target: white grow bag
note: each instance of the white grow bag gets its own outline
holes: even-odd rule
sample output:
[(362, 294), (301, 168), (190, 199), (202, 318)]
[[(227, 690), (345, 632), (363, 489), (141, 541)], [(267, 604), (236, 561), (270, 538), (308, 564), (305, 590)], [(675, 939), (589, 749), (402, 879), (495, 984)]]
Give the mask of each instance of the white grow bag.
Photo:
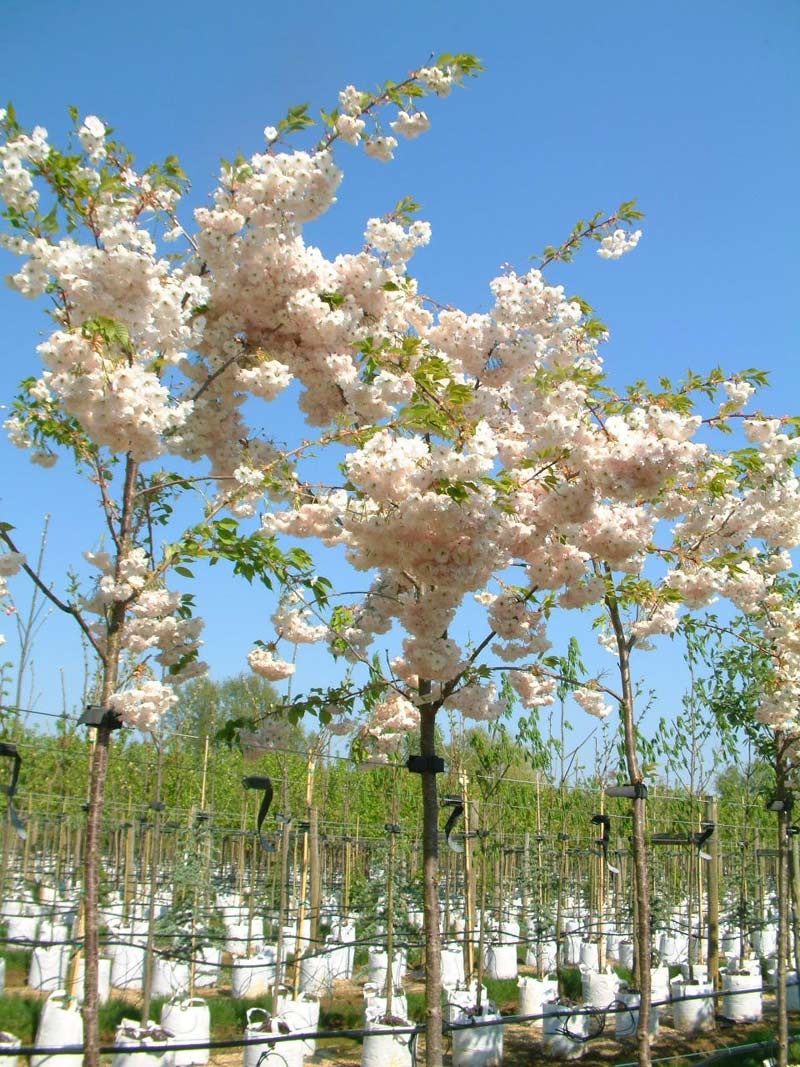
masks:
[(617, 997), (620, 981), (616, 973), (609, 969), (605, 972), (600, 972), (588, 970), (581, 968), (581, 973), (583, 1001), (589, 1006), (598, 1009), (604, 1009), (613, 1004)]
[[(299, 998), (291, 998), (286, 995), (280, 995), (278, 999), (278, 1020), (286, 1024), (291, 1032), (312, 1032), (318, 1029), (320, 1009), (320, 1000), (302, 993)], [(298, 1042), (302, 1049), (304, 1057), (313, 1056), (316, 1050), (316, 1039), (312, 1036)], [(280, 1051), (281, 1045), (276, 1048)]]
[[(373, 1019), (380, 1018), (388, 1013), (388, 998), (372, 983), (366, 983), (363, 988), (364, 998), (365, 1016)], [(408, 1011), (407, 998), (402, 988), (393, 990), (391, 1009), (391, 1014), (404, 1019), (408, 1018)]]
[(564, 938), (562, 948), (562, 952), (563, 962), (565, 966), (572, 967), (579, 966), (580, 962), (581, 954), (582, 939), (580, 934), (573, 932), (567, 932)]
[(510, 944), (516, 946), (520, 940), (520, 924), (515, 920), (505, 920), (499, 924), (497, 939), (498, 943), (507, 945)]
[(463, 952), (460, 947), (451, 946), (442, 949), (441, 956), (441, 963), (442, 983), (445, 988), (463, 985), (465, 980)]
[(334, 975), (331, 970), (331, 956), (327, 953), (303, 956), (301, 960), (300, 971), (300, 988), (302, 992), (317, 997), (330, 996), (333, 992)]
[(145, 955), (145, 948), (137, 945), (111, 943), (107, 950), (111, 956), (112, 961), (111, 972), (111, 983), (114, 988), (141, 990), (143, 982)]
[[(503, 1032), (500, 1013), (484, 1008), (480, 1017), (461, 1013), (453, 1020), (457, 1024), (472, 1023), (469, 1028), (456, 1029), (452, 1031), (452, 1059), (453, 1067), (501, 1067), (503, 1055)], [(485, 1025), (495, 1021), (499, 1025)]]
[(566, 1005), (561, 1004), (558, 1000), (543, 1002), (543, 1046), (548, 1055), (560, 1060), (570, 1060), (582, 1057), (586, 1047), (585, 1039), (588, 1028), (587, 1016)]
[(730, 972), (722, 974), (722, 985), (723, 995), (721, 999), (720, 1014), (725, 1018), (737, 1023), (754, 1022), (760, 1020), (762, 1013), (762, 999), (761, 978), (747, 972)]
[(269, 946), (265, 946), (261, 953), (255, 956), (235, 959), (232, 968), (232, 997), (237, 998), (253, 998), (268, 994), (276, 982), (276, 954), (274, 949)]
[(156, 957), (154, 962), (151, 992), (152, 997), (174, 997), (179, 994), (186, 995), (189, 989), (190, 977), (190, 968), (188, 963), (164, 957)]
[(674, 978), (671, 983), (673, 1025), (676, 1030), (685, 1033), (693, 1033), (713, 1026), (714, 1014), (713, 985), (709, 982), (696, 981), (692, 984), (681, 978)]
[(633, 942), (624, 938), (618, 942), (618, 958), (621, 966), (629, 970), (633, 968), (634, 960), (634, 947)]
[(36, 940), (39, 923), (39, 915), (20, 915), (9, 916), (7, 927), (7, 940), (12, 941), (32, 941)]
[[(388, 970), (388, 954), (384, 950), (377, 948), (369, 948), (367, 968), (368, 981), (374, 984), (380, 989), (386, 985)], [(402, 951), (395, 954), (392, 971), (393, 983), (395, 987), (402, 985), (402, 979), (406, 972), (406, 954)]]
[(348, 942), (342, 942), (330, 936), (326, 938), (328, 956), (328, 967), (332, 980), (344, 979), (351, 980), (353, 975), (354, 953), (354, 945)]
[(541, 967), (542, 971), (548, 972), (556, 969), (558, 957), (558, 946), (554, 938), (548, 938), (539, 942), (529, 943), (526, 951), (525, 960), (526, 966), (537, 968)]
[[(104, 1004), (110, 999), (111, 984), (112, 960), (107, 957), (99, 957), (98, 962), (98, 995), (100, 1004)], [(84, 998), (85, 968), (85, 957), (82, 953), (77, 959), (74, 970), (75, 980), (71, 992), (81, 1004)]]
[[(272, 1032), (271, 1016), (264, 1008), (250, 1008), (246, 1013), (246, 1027), (244, 1035), (245, 1042), (259, 1040), (268, 1037)], [(266, 1042), (244, 1046), (244, 1067), (257, 1067), (260, 1058), (269, 1051), (270, 1046)]]
[(579, 965), (591, 970), (598, 971), (600, 967), (600, 959), (599, 944), (597, 941), (585, 940), (581, 942)]
[(518, 975), (517, 951), (516, 944), (497, 944), (487, 946), (485, 954), (486, 977), (494, 980), (516, 980)]
[[(615, 1021), (615, 1034), (617, 1039), (627, 1039), (635, 1037), (639, 1023), (640, 993), (624, 991), (619, 993)], [(659, 1033), (659, 1009), (656, 1005), (650, 1004), (649, 1034), (652, 1038)]]
[(173, 1054), (173, 1067), (191, 1067), (208, 1064), (211, 1050), (207, 1047), (210, 1039), (210, 1010), (208, 1004), (200, 998), (176, 999), (163, 1003), (160, 1019), (161, 1026), (172, 1033), (176, 1045), (195, 1043), (200, 1047), (196, 1049), (176, 1049)]
[(276, 1038), (286, 1038), (288, 1027), (277, 1019), (273, 1019), (265, 1009), (254, 1008), (247, 1010), (247, 1026), (245, 1032), (245, 1040), (258, 1042), (244, 1047), (244, 1067), (302, 1067), (304, 1060), (304, 1041), (299, 1039), (276, 1040)]
[(529, 1020), (529, 1025), (542, 1026), (543, 1002), (557, 998), (557, 979), (549, 977), (543, 979), (527, 976), (523, 976), (518, 978), (518, 1007), (520, 1015), (537, 1017)]
[(397, 1023), (381, 1022), (367, 1013), (365, 1021), (365, 1031), (362, 1049), (362, 1067), (412, 1067), (413, 1060), (411, 1048), (413, 1034), (409, 1032), (398, 1032), (398, 1030), (408, 1029), (412, 1024), (397, 1017)]
[[(44, 1048), (79, 1046), (83, 1045), (83, 1023), (77, 1002), (66, 994), (65, 990), (59, 990), (52, 993), (43, 1006), (35, 1039), (36, 1046)], [(31, 1067), (83, 1067), (83, 1053), (74, 1053), (31, 1055)]]
[(665, 965), (651, 968), (651, 999), (654, 1004), (666, 1004), (670, 999), (670, 983), (669, 968)]
[(69, 950), (68, 945), (51, 945), (49, 946), (38, 946), (33, 949), (29, 967), (28, 984), (31, 989), (48, 992), (63, 988), (65, 984)]
[(157, 1046), (166, 1046), (173, 1037), (170, 1031), (160, 1027), (151, 1020), (144, 1026), (138, 1021), (124, 1019), (118, 1027), (115, 1036), (115, 1046), (117, 1050), (112, 1059), (112, 1067), (171, 1067), (174, 1053), (168, 1049), (157, 1050)]
[(219, 979), (222, 951), (218, 947), (205, 945), (199, 948), (195, 964), (194, 985), (197, 989), (214, 987)]

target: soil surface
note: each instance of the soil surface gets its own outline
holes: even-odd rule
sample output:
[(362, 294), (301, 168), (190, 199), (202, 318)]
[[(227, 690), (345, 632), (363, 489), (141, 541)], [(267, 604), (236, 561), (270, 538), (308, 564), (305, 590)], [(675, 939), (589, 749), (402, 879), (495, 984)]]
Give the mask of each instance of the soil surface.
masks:
[[(651, 1044), (653, 1059), (670, 1058), (673, 1067), (679, 1067), (682, 1056), (692, 1057), (683, 1063), (697, 1067), (718, 1050), (765, 1039), (765, 1029), (769, 1024), (769, 1015), (761, 1023), (736, 1026), (718, 1019), (716, 1031), (689, 1036), (681, 1033), (664, 1024)], [(551, 1067), (559, 1061), (543, 1049), (541, 1030), (534, 1026), (507, 1024), (504, 1028), (503, 1067)], [(635, 1044), (631, 1041), (618, 1041), (612, 1038), (601, 1037), (587, 1041), (583, 1056), (577, 1061), (585, 1067), (608, 1067), (612, 1065), (636, 1065), (638, 1061)], [(350, 1067), (361, 1064), (361, 1046), (350, 1039), (328, 1039), (321, 1043), (314, 1057), (306, 1062), (311, 1067), (315, 1064), (327, 1067)], [(216, 1067), (242, 1067), (242, 1050), (213, 1054), (210, 1063)], [(424, 1065), (424, 1045), (420, 1040), (416, 1060), (417, 1064)], [(450, 1040), (446, 1038), (444, 1064), (451, 1064)]]
[[(776, 1032), (774, 996), (764, 993), (762, 1021), (750, 1024), (734, 1024), (718, 1016), (713, 1030), (690, 1035), (674, 1030), (669, 1006), (661, 1007), (659, 1032), (651, 1042), (653, 1059), (670, 1059), (670, 1067), (703, 1067), (705, 1060), (719, 1050), (771, 1039)], [(560, 1061), (543, 1047), (541, 1026), (509, 1022), (504, 1025), (503, 1066), (508, 1067), (550, 1067)], [(586, 1067), (607, 1067), (611, 1065), (636, 1065), (638, 1061), (635, 1040), (619, 1040), (614, 1037), (614, 1020), (609, 1016), (606, 1031), (586, 1041), (581, 1059), (566, 1062), (579, 1062)], [(359, 1041), (343, 1035), (318, 1039), (316, 1056), (305, 1061), (311, 1067), (350, 1067), (361, 1064), (362, 1049)], [(363, 1003), (363, 992), (361, 986), (348, 982), (337, 982), (334, 996), (323, 1000), (323, 1007), (341, 1009), (342, 1018), (359, 1019)], [(240, 1046), (211, 1052), (210, 1067), (242, 1067), (243, 1050)], [(8, 992), (42, 1000), (42, 996), (13, 981)], [(424, 1037), (419, 1037), (415, 1063), (424, 1065)], [(501, 1013), (512, 1017), (518, 1008), (515, 1003), (500, 1004)], [(444, 1064), (451, 1064), (451, 1038), (446, 1035)], [(212, 1040), (236, 1040), (238, 1035), (217, 1033), (212, 1029)], [(135, 1010), (141, 999), (137, 994), (122, 994)], [(409, 993), (423, 990), (422, 982), (412, 982), (406, 988)], [(766, 1050), (755, 1062), (770, 1061)], [(276, 1056), (268, 1065), (281, 1064)], [(115, 998), (120, 997), (120, 991), (114, 991)]]
[[(672, 1067), (701, 1067), (705, 1060), (719, 1050), (766, 1040), (773, 1037), (776, 1029), (774, 997), (765, 994), (763, 1000), (763, 1017), (759, 1023), (735, 1024), (718, 1016), (713, 1030), (687, 1035), (672, 1028), (670, 1007), (661, 1007), (659, 1032), (651, 1042), (653, 1059), (670, 1058)], [(534, 1024), (506, 1023), (503, 1029), (503, 1067), (552, 1067), (560, 1061), (543, 1047), (541, 1026)], [(635, 1040), (619, 1040), (614, 1037), (614, 1019), (609, 1016), (607, 1032), (586, 1041), (581, 1059), (565, 1062), (578, 1062), (586, 1067), (608, 1067), (612, 1065), (636, 1065), (638, 1061)], [(350, 1067), (361, 1064), (362, 1052), (360, 1043), (349, 1037), (320, 1039), (314, 1058), (305, 1061), (311, 1067), (318, 1063), (322, 1067)], [(337, 1004), (348, 1002), (360, 1006), (362, 1002), (361, 988), (350, 983), (340, 982), (332, 999)], [(210, 1062), (213, 1067), (242, 1067), (242, 1050), (213, 1054)], [(416, 1054), (416, 1065), (424, 1066), (424, 1038), (420, 1037)], [(451, 1064), (451, 1038), (446, 1035), (444, 1064)], [(511, 1003), (500, 1005), (502, 1014), (512, 1016), (518, 1007)], [(420, 982), (407, 986), (407, 992), (423, 989)], [(758, 1062), (768, 1058), (766, 1051)], [(681, 1056), (691, 1057), (681, 1062)]]

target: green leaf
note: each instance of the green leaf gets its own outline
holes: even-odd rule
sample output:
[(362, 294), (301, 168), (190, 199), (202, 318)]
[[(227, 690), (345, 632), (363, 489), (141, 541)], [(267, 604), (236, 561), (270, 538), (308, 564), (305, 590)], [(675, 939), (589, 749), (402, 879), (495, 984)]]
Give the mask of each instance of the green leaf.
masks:
[(413, 198), (406, 196), (401, 199), (389, 215), (389, 218), (409, 224), (413, 221), (413, 216), (417, 214), (421, 209), (421, 205), (413, 200)]
[(319, 295), (320, 300), (327, 305), (332, 310), (343, 305), (345, 301), (344, 295), (334, 292), (324, 292)]
[(300, 131), (308, 127), (316, 125), (315, 120), (308, 114), (309, 104), (307, 103), (289, 108), (286, 117), (278, 123), (277, 128), (279, 133), (288, 133)]

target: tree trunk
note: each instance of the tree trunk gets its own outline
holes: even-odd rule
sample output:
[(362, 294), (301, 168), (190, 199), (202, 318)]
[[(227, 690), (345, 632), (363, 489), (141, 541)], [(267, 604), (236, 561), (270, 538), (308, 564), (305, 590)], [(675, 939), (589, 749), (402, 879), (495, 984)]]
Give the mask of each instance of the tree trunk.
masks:
[[(99, 1002), (98, 974), (99, 958), (99, 895), (101, 855), (101, 830), (113, 716), (106, 713), (97, 729), (91, 758), (84, 867), (85, 947), (85, 968), (83, 1013), (84, 1029), (84, 1067), (100, 1067), (98, 1014)], [(118, 687), (127, 604), (123, 601), (115, 601), (109, 609), (104, 653), (101, 653), (103, 666), (100, 705), (105, 708)], [(119, 579), (121, 562), (126, 556), (131, 543), (134, 489), (139, 467), (128, 455), (126, 459), (124, 487), (120, 504), (120, 519), (116, 538), (117, 550), (115, 578)]]
[(776, 732), (776, 748), (777, 752), (776, 767), (777, 798), (783, 801), (784, 806), (778, 813), (778, 868), (777, 872), (778, 914), (777, 979), (776, 999), (777, 1021), (777, 1032), (776, 1067), (787, 1067), (789, 1045), (787, 1003), (787, 962), (789, 951), (789, 936), (788, 921), (789, 909), (788, 886), (788, 846), (791, 812), (787, 782), (787, 771), (785, 753), (785, 742), (780, 732)]
[[(289, 859), (289, 830), (290, 824), (289, 813), (288, 772), (286, 760), (284, 757), (282, 785), (282, 814), (280, 856), (280, 885), (276, 958), (276, 977), (273, 989), (272, 1009), (274, 1016), (278, 1014), (279, 1008), (280, 986), (284, 980), (285, 954), (284, 929), (288, 922), (289, 885), (288, 881)], [(299, 989), (291, 989), (291, 995), (296, 997), (299, 993)]]
[[(795, 976), (797, 977), (800, 970), (800, 930), (797, 925), (800, 918), (800, 843), (794, 833), (791, 837), (790, 852), (790, 870), (789, 877), (791, 889), (791, 934), (790, 941), (793, 951)], [(789, 962), (787, 958), (787, 973), (789, 969)]]
[(386, 921), (387, 933), (387, 973), (384, 991), (386, 999), (386, 1013), (387, 1019), (392, 1017), (394, 991), (394, 895), (396, 854), (397, 810), (396, 769), (393, 773), (392, 786), (392, 798), (390, 814), (389, 848), (387, 883)]
[(625, 762), (629, 783), (638, 789), (632, 800), (632, 845), (634, 874), (635, 966), (640, 995), (639, 1018), (637, 1033), (637, 1047), (640, 1067), (651, 1067), (652, 1061), (649, 1037), (652, 999), (651, 970), (651, 923), (649, 874), (645, 836), (646, 822), (646, 803), (636, 745), (636, 726), (634, 712), (634, 693), (630, 670), (630, 656), (632, 645), (627, 639), (616, 599), (609, 596), (605, 601), (617, 645), (621, 687)]
[[(423, 819), (423, 875), (426, 978), (426, 1067), (441, 1067), (443, 1055), (443, 1035), (441, 941), (438, 888), (438, 804), (436, 774), (433, 770), (426, 770), (421, 774)], [(436, 706), (424, 703), (420, 709), (420, 754), (424, 759), (435, 757), (435, 730)]]
[(84, 1032), (84, 1067), (100, 1067), (100, 1046), (98, 1020), (99, 995), (98, 980), (99, 938), (99, 890), (101, 855), (101, 829), (111, 730), (108, 725), (100, 725), (97, 730), (90, 768), (90, 787), (86, 827), (86, 839), (84, 869), (85, 951), (84, 1003), (83, 1008)]
[(788, 914), (789, 909), (788, 894), (788, 859), (787, 842), (788, 814), (782, 811), (779, 815), (778, 901), (779, 920), (776, 1003), (777, 1019), (777, 1050), (776, 1063), (777, 1067), (788, 1067), (788, 1025), (787, 1002), (787, 960), (789, 947)]
[(645, 835), (645, 800), (641, 797), (633, 799), (633, 841), (634, 891), (636, 902), (636, 961), (638, 985), (640, 993), (639, 1024), (637, 1032), (637, 1047), (640, 1067), (651, 1067), (651, 1054), (649, 1037), (652, 995), (651, 982), (651, 936), (649, 874), (647, 862)]

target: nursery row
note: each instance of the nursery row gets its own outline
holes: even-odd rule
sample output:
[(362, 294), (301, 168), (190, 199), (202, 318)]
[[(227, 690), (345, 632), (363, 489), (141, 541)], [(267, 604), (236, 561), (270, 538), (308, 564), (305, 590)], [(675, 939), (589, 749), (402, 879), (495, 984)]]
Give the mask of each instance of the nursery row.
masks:
[[(114, 1020), (117, 1065), (140, 1063), (127, 1049), (149, 1050), (146, 1064), (201, 1065), (233, 1045), (246, 1066), (300, 1064), (314, 1056), (317, 1040), (345, 1025), (352, 1036), (362, 1035), (362, 1064), (410, 1064), (414, 1041), (424, 1030), (418, 985), (419, 969), (404, 949), (395, 953), (390, 974), (386, 949), (355, 938), (361, 919), (337, 923), (323, 950), (318, 948), (300, 961), (299, 991), (292, 995), (284, 985), (292, 980), (294, 944), (285, 939), (286, 962), (279, 968), (280, 944), (258, 943), (252, 956), (234, 955), (229, 948), (198, 948), (196, 957), (180, 959), (158, 950), (150, 977), (150, 1014), (160, 1021), (149, 1026), (131, 1018), (146, 978), (147, 923), (136, 920), (128, 931), (113, 925), (119, 918), (118, 902), (107, 909), (109, 935), (105, 942), (101, 982), (107, 1025)], [(469, 944), (453, 930), (442, 954), (447, 1029), (451, 1032), (454, 1065), (503, 1063), (504, 1032), (509, 1023), (531, 1027), (528, 1053), (554, 1059), (575, 1059), (591, 1052), (601, 1040), (617, 1042), (622, 1058), (638, 1023), (638, 994), (631, 987), (632, 944), (612, 929), (601, 940), (580, 935), (578, 912), (572, 901), (563, 936), (530, 940), (514, 919), (498, 924), (492, 916), (485, 916), (486, 941), (477, 978), (466, 978)], [(19, 909), (30, 921), (40, 911), (36, 948), (7, 950), (11, 997), (0, 999), (0, 1029), (28, 1020), (19, 1043), (36, 1046), (33, 1062), (73, 1067), (81, 1039), (80, 974), (68, 970), (69, 947), (43, 941), (61, 932), (41, 921), (46, 910), (28, 899), (20, 909), (11, 904), (7, 918), (9, 933), (22, 943)], [(722, 974), (722, 992), (716, 995), (705, 964), (688, 962), (688, 940), (663, 932), (659, 937), (666, 956), (682, 962), (652, 968), (654, 1009), (649, 1028), (655, 1041), (661, 1028), (685, 1035), (707, 1034), (718, 1019), (740, 1024), (768, 1021), (775, 981), (774, 956), (738, 955), (742, 947), (729, 937), (725, 947), (736, 951)], [(234, 916), (235, 894), (219, 895), (219, 914)], [(759, 947), (768, 954), (774, 947), (775, 929), (767, 926)], [(790, 1012), (799, 1010), (796, 974), (788, 987)], [(59, 902), (45, 913), (75, 919)], [(45, 1002), (29, 997), (52, 990)], [(62, 987), (75, 981), (72, 999)], [(363, 1016), (353, 1005), (363, 995)], [(598, 967), (603, 950), (607, 963)], [(539, 978), (543, 967), (553, 972)]]
[[(415, 1048), (417, 1022), (427, 1029), (430, 1004), (418, 1019), (408, 1006), (409, 977), (441, 976), (443, 1021), (452, 1031), (454, 1060), (470, 1067), (501, 1062), (504, 1023), (490, 994), (492, 983), (512, 983), (519, 992), (515, 1012), (541, 1028), (540, 1050), (550, 1058), (578, 1058), (602, 1037), (625, 1042), (644, 1029), (654, 1040), (664, 1022), (686, 1035), (707, 1030), (717, 1017), (743, 1026), (761, 1021), (766, 1001), (796, 1011), (797, 984), (787, 969), (797, 965), (798, 930), (786, 941), (780, 904), (788, 892), (799, 903), (800, 839), (776, 825), (768, 774), (759, 764), (717, 776), (718, 797), (665, 781), (645, 789), (651, 928), (644, 943), (637, 920), (631, 816), (632, 789), (603, 773), (557, 780), (499, 730), (437, 737), (446, 765), (438, 780), (438, 924), (426, 923), (423, 886), (426, 863), (419, 786), (403, 764), (357, 766), (322, 737), (307, 738), (295, 727), (281, 747), (260, 752), (257, 769), (239, 748), (176, 728), (149, 748), (122, 735), (111, 751), (109, 799), (93, 845), (89, 842), (85, 801), (90, 737), (72, 727), (39, 736), (16, 721), (2, 747), (8, 760), (0, 897), (7, 944), (30, 949), (23, 985), (33, 997), (47, 995), (34, 1039), (38, 1046), (79, 1044), (85, 1016), (78, 1009), (88, 968), (94, 964), (100, 1004), (122, 994), (138, 1003), (121, 1024), (116, 1043), (150, 1044), (185, 1040), (192, 1046), (181, 1063), (208, 1062), (208, 998), (247, 1004), (245, 1035), (255, 1041), (252, 1067), (268, 1052), (279, 1063), (295, 1050), (298, 1065), (313, 1054), (313, 1038), (288, 1038), (318, 1031), (320, 1003), (340, 995), (342, 983), (363, 985), (364, 1013), (357, 1026), (372, 1031), (361, 1047), (367, 1063), (406, 1063)], [(87, 915), (82, 887), (88, 847), (99, 859), (101, 894), (97, 912)], [(650, 964), (644, 1000), (640, 945), (646, 943)], [(86, 932), (90, 919), (99, 936), (95, 965)], [(788, 847), (788, 882), (781, 866), (781, 841)], [(580, 988), (569, 990), (568, 974), (580, 975)]]

